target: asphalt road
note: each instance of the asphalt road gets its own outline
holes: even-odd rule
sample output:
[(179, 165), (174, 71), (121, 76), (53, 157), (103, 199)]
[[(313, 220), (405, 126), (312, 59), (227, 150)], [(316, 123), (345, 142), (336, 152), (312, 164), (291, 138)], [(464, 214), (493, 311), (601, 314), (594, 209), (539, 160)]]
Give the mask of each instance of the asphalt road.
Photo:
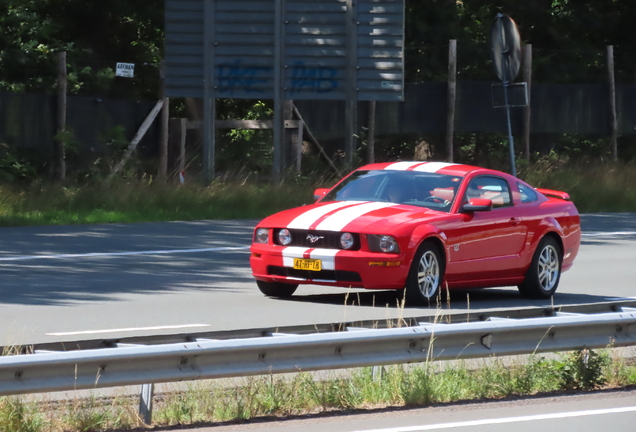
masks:
[(472, 403), (443, 404), (438, 406), (420, 409), (396, 409), (360, 411), (331, 415), (308, 416), (304, 418), (284, 421), (256, 422), (238, 425), (192, 428), (191, 432), (246, 432), (250, 431), (271, 432), (292, 432), (296, 431), (311, 432), (399, 432), (442, 431), (449, 430), (459, 432), (533, 432), (537, 431), (550, 432), (589, 432), (612, 431), (633, 431), (636, 418), (636, 391), (613, 391), (581, 395), (571, 395), (522, 399), (500, 402), (496, 401)]
[[(248, 250), (255, 221), (214, 221), (5, 228), (0, 229), (0, 345), (8, 345), (194, 331), (225, 330), (414, 316), (435, 315), (436, 308), (397, 308), (398, 299), (394, 293), (309, 286), (303, 287), (288, 301), (265, 298), (257, 289), (251, 277), (248, 261)], [(584, 239), (573, 269), (564, 274), (553, 304), (589, 303), (636, 296), (636, 214), (598, 214), (583, 216)], [(551, 301), (529, 301), (521, 298), (515, 288), (451, 292), (450, 299), (441, 306), (456, 311), (477, 311), (494, 308), (519, 308), (548, 305)]]

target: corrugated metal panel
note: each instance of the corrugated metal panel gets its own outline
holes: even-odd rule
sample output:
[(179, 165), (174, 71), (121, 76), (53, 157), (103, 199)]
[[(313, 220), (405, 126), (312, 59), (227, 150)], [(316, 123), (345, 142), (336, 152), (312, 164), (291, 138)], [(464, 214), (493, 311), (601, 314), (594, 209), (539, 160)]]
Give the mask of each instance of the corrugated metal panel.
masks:
[(357, 13), (358, 20), (357, 51), (358, 80), (357, 84), (359, 100), (367, 100), (390, 101), (403, 100), (404, 77), (403, 73), (404, 63), (403, 47), (404, 11), (404, 0), (358, 0)]
[(202, 0), (193, 1), (175, 0), (166, 0), (165, 45), (165, 80), (166, 92), (167, 96), (201, 97), (203, 93), (203, 13), (204, 5)]
[(319, 1), (305, 0), (287, 0), (285, 18), (285, 75), (286, 99), (308, 99), (341, 100), (345, 98), (346, 80), (346, 24), (345, 20), (346, 4), (344, 0)]
[[(284, 79), (285, 97), (299, 100), (306, 99), (345, 100), (347, 85), (347, 51), (346, 0), (285, 0), (284, 53)], [(274, 76), (274, 0), (215, 0), (214, 52), (216, 97), (250, 98), (273, 98)], [(357, 7), (358, 18), (357, 33), (357, 84), (359, 100), (403, 100), (403, 44), (404, 0), (359, 0)], [(203, 0), (194, 1), (166, 0), (166, 91), (169, 96), (184, 96), (203, 97)]]
[(264, 98), (268, 99), (273, 98), (274, 44), (274, 0), (217, 0), (215, 15), (215, 72), (216, 96), (249, 99)]

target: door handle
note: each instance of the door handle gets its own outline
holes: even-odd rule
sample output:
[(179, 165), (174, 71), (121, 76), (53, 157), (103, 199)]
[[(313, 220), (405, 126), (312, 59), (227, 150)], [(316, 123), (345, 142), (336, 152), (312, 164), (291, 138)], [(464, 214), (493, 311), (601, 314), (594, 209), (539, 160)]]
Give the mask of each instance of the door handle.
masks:
[(513, 217), (509, 220), (509, 222), (512, 226), (516, 226), (520, 224), (521, 223), (521, 219), (520, 219)]

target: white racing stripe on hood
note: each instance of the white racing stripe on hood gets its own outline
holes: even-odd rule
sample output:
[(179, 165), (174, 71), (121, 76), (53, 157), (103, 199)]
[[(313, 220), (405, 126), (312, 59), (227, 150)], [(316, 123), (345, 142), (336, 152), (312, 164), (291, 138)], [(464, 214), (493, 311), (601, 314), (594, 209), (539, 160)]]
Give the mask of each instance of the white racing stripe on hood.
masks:
[(363, 204), (356, 206), (347, 208), (337, 212), (323, 220), (315, 229), (317, 230), (334, 231), (339, 231), (354, 220), (363, 215), (375, 210), (398, 205), (393, 203), (371, 202), (369, 203)]
[(397, 162), (392, 164), (385, 167), (384, 169), (387, 170), (406, 170), (416, 165), (423, 163), (424, 162)]
[(345, 201), (341, 201), (314, 208), (298, 216), (288, 224), (287, 228), (292, 229), (308, 229), (316, 221), (328, 213), (342, 207), (354, 204), (359, 202)]
[(423, 172), (434, 173), (441, 169), (449, 167), (450, 166), (457, 165), (459, 165), (454, 163), (438, 162), (430, 162), (423, 165), (421, 165), (413, 169), (413, 171)]
[[(335, 256), (341, 250), (337, 249), (314, 249), (310, 255), (310, 259), (320, 259), (322, 262), (322, 270), (335, 270)], [(296, 247), (288, 247), (282, 250), (283, 262), (283, 267), (293, 267), (293, 262), (294, 258), (304, 258), (304, 254), (311, 249), (310, 248)]]

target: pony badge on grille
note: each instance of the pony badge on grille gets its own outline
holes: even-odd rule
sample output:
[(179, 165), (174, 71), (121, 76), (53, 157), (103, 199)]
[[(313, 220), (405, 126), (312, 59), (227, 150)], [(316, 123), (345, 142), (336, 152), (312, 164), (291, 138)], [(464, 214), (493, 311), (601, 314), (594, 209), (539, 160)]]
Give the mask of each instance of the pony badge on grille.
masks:
[(317, 236), (309, 234), (306, 238), (308, 240), (313, 244), (317, 242), (319, 240), (324, 238), (324, 236)]

